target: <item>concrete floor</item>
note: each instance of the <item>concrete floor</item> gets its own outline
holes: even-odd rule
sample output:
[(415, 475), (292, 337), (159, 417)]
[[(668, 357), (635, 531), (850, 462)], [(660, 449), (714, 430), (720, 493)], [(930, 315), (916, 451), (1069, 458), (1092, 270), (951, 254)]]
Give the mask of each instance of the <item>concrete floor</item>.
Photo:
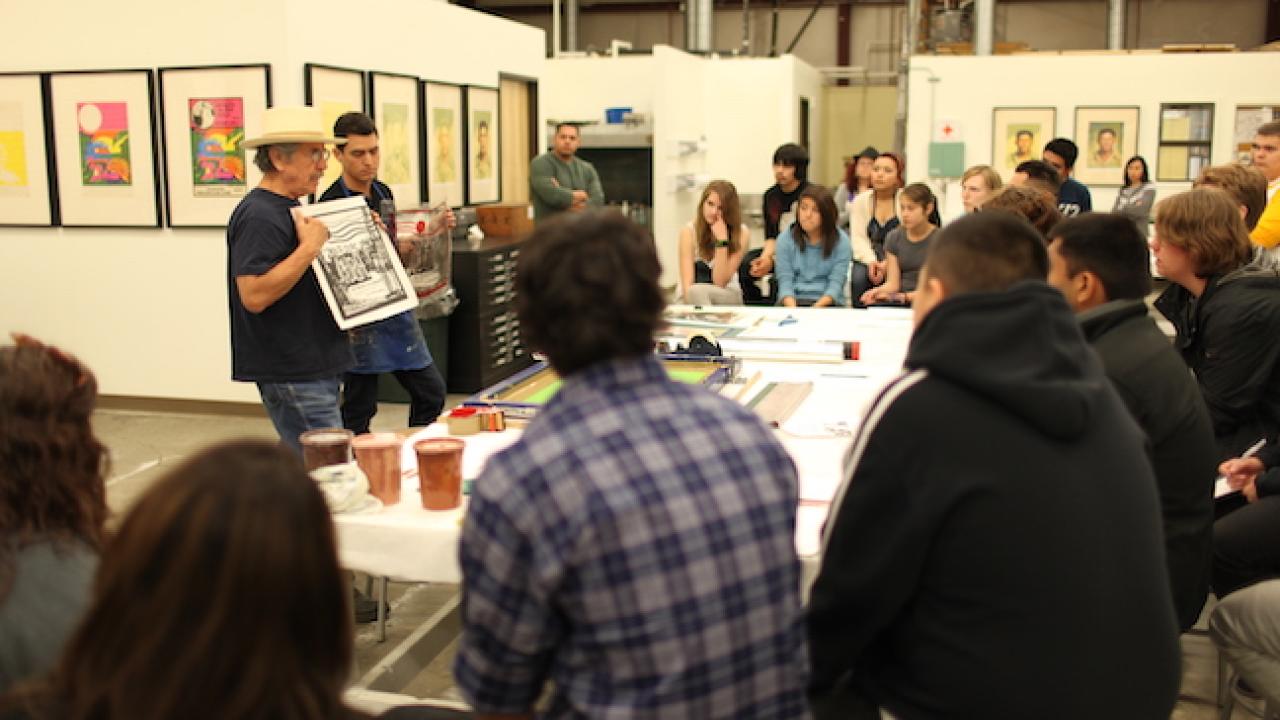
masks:
[[(264, 415), (150, 411), (102, 409), (95, 416), (95, 431), (110, 449), (112, 466), (108, 482), (108, 501), (115, 517), (120, 517), (155, 479), (185, 456), (213, 442), (240, 437), (275, 438), (274, 430)], [(356, 630), (356, 666), (352, 676), (358, 680), (457, 592), (457, 585), (391, 584), (389, 593), (392, 612), (387, 624), (387, 641), (379, 643), (374, 625), (359, 625)], [(1191, 633), (1183, 637), (1184, 667), (1182, 697), (1172, 717), (1181, 720), (1208, 720), (1219, 717), (1215, 699), (1217, 683), (1217, 653), (1206, 635)], [(451, 644), (435, 661), (398, 691), (421, 698), (460, 699), (453, 687), (449, 670), (455, 645)], [(406, 405), (382, 404), (373, 424), (375, 430), (402, 430), (406, 421)], [(1252, 717), (1249, 705), (1238, 703), (1232, 718), (1239, 720)], [(461, 396), (450, 396), (450, 406), (459, 401)]]

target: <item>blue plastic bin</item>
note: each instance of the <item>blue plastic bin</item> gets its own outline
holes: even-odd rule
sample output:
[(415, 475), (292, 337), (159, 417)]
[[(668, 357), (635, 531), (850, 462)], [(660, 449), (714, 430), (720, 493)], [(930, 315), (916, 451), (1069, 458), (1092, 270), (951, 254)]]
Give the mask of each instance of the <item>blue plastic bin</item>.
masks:
[(624, 122), (624, 115), (633, 111), (631, 107), (618, 107), (614, 108), (607, 108), (605, 112), (606, 123), (611, 124), (620, 124)]

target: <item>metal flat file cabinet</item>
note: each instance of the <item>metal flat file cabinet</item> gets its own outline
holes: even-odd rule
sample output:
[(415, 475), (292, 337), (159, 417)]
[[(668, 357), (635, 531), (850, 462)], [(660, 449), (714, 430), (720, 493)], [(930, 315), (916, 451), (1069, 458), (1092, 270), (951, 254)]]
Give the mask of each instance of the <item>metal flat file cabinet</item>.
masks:
[(494, 237), (485, 239), (477, 245), (455, 244), (452, 255), (452, 276), (459, 303), (449, 321), (448, 364), (447, 390), (456, 393), (473, 393), (491, 385), (532, 364), (533, 360), (521, 341), (519, 324), (515, 310), (515, 268), (521, 245), (520, 239)]

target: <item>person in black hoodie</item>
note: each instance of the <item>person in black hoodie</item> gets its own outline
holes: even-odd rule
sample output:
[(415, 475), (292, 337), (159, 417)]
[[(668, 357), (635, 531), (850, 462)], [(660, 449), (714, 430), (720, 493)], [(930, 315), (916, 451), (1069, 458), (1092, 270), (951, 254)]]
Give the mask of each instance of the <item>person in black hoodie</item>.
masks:
[(1030, 224), (1010, 214), (983, 212), (962, 217), (945, 228), (929, 253), (914, 308), (916, 322), (903, 373), (883, 390), (866, 414), (850, 458), (851, 474), (837, 491), (823, 535), (823, 560), (811, 594), (808, 624), (812, 671), (810, 697), (816, 719), (873, 717), (877, 706), (900, 718), (1167, 718), (1176, 700), (1181, 672), (1177, 629), (1163, 559), (1158, 499), (1142, 435), (1086, 343), (1062, 295), (1044, 282), (1048, 263), (1044, 243)]
[(1093, 213), (1063, 221), (1051, 231), (1049, 283), (1058, 288), (1074, 311), (1087, 340), (1101, 358), (1104, 371), (1151, 443), (1152, 460), (1161, 500), (1166, 558), (1178, 623), (1183, 633), (1195, 624), (1208, 593), (1213, 521), (1213, 481), (1216, 474), (1216, 451), (1208, 413), (1195, 381), (1183, 361), (1150, 317), (1144, 299), (1151, 289), (1148, 249), (1144, 237), (1132, 220), (1117, 214)]

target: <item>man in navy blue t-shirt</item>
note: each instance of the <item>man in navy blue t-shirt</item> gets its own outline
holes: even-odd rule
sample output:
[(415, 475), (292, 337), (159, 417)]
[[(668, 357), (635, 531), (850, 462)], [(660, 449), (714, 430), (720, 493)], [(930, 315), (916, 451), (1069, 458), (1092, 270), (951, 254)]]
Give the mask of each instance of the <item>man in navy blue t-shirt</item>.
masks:
[(1044, 161), (1056, 170), (1063, 181), (1058, 193), (1059, 211), (1067, 218), (1083, 213), (1091, 212), (1091, 193), (1087, 187), (1072, 177), (1074, 164), (1078, 156), (1078, 146), (1072, 141), (1065, 138), (1055, 138), (1045, 145), (1042, 156)]
[(244, 142), (245, 148), (258, 148), (253, 162), (264, 174), (262, 181), (241, 200), (228, 221), (228, 291), (234, 380), (256, 383), (264, 405), (282, 440), (300, 452), (299, 435), (308, 429), (342, 426), (338, 405), (340, 377), (353, 361), (346, 333), (339, 329), (326, 305), (311, 265), (330, 235), (323, 222), (294, 213), (299, 197), (315, 193), (330, 153), (325, 146), (345, 142), (326, 134), (319, 110), (307, 107), (276, 107), (264, 113), (264, 135)]

